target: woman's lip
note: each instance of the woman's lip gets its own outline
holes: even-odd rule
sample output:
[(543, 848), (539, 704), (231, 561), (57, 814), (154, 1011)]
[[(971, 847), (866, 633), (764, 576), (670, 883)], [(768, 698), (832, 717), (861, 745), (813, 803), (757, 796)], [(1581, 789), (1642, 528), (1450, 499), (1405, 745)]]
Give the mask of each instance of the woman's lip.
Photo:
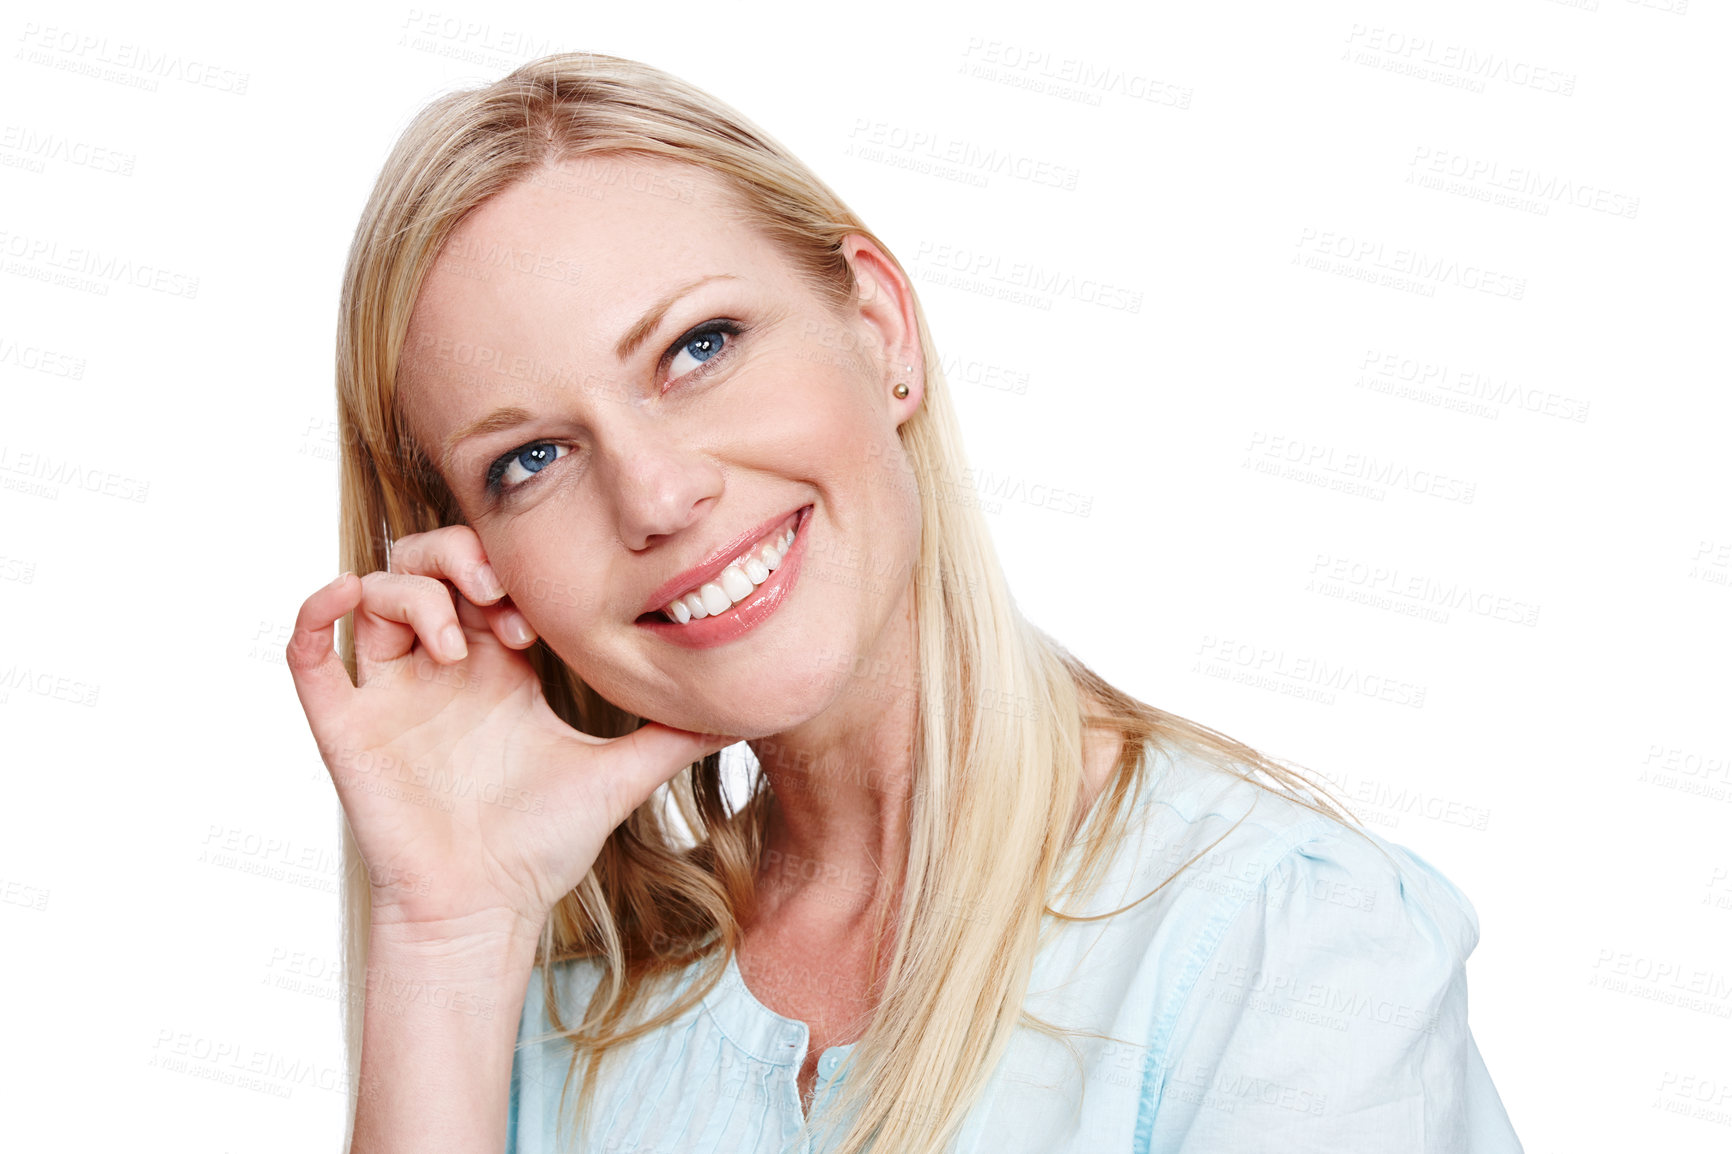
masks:
[(676, 597), (715, 578), (755, 542), (769, 535), (779, 526), (791, 521), (809, 506), (803, 505), (790, 511), (779, 514), (718, 547), (702, 563), (676, 575), (657, 588), (639, 615), (658, 613)]
[(806, 528), (811, 516), (811, 506), (804, 506), (797, 514), (795, 539), (776, 570), (746, 598), (719, 613), (692, 620), (683, 625), (671, 621), (659, 612), (639, 618), (636, 625), (670, 644), (689, 650), (707, 650), (730, 643), (757, 629), (788, 599), (799, 575), (810, 534)]

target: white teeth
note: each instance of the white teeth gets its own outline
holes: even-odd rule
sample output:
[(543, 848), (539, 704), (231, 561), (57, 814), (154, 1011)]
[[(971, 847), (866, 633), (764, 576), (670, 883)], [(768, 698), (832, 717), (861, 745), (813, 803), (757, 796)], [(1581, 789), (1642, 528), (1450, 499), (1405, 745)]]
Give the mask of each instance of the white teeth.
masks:
[(717, 583), (711, 582), (703, 585), (699, 592), (703, 605), (710, 615), (718, 614), (733, 605), (733, 600)]
[(672, 602), (663, 609), (664, 616), (679, 624), (718, 614), (750, 596), (781, 564), (796, 535), (792, 527), (777, 538), (763, 543), (755, 550), (743, 555), (729, 566), (714, 580)]
[(752, 592), (754, 585), (737, 562), (727, 567), (720, 576), (717, 582), (732, 603), (738, 603)]

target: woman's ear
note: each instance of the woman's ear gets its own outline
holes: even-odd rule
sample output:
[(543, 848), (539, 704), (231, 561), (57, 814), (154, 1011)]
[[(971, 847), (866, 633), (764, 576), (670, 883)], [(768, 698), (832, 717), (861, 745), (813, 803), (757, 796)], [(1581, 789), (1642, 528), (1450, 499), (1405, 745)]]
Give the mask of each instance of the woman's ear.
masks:
[(853, 272), (856, 284), (855, 309), (878, 339), (877, 359), (882, 379), (883, 394), (895, 425), (899, 425), (917, 410), (924, 392), (925, 370), (912, 289), (902, 270), (875, 242), (860, 234), (851, 234), (843, 239), (841, 249)]

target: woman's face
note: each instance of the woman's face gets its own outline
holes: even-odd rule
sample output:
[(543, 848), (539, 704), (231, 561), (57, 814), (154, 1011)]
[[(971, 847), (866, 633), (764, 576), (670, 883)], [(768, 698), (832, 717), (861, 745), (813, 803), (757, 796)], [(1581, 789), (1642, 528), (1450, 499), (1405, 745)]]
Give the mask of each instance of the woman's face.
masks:
[[(755, 737), (784, 732), (825, 711), (843, 692), (857, 658), (882, 659), (908, 619), (921, 515), (896, 428), (918, 405), (924, 373), (908, 287), (871, 243), (852, 236), (845, 247), (861, 289), (839, 312), (793, 272), (777, 247), (746, 223), (730, 190), (702, 169), (670, 162), (608, 155), (551, 167), (484, 202), (448, 239), (415, 305), (399, 378), (412, 434), (435, 461), (513, 601), (553, 650), (603, 696), (626, 710), (685, 729)], [(677, 594), (692, 590), (710, 616), (681, 625), (660, 612)], [(793, 525), (797, 538), (772, 571), (765, 554)], [(717, 572), (747, 551), (766, 567)]]

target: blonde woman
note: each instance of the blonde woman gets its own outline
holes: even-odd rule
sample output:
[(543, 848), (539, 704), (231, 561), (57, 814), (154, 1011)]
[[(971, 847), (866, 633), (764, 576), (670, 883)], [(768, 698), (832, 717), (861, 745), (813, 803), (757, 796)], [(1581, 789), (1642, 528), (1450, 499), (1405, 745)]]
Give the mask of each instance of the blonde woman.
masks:
[[(412, 122), (385, 165), (353, 241), (341, 297), (342, 577), (305, 600), (287, 657), (343, 809), (353, 1151), (1184, 1151), (1519, 1151), (1467, 1025), (1464, 963), (1478, 936), (1471, 904), (1425, 861), (1362, 830), (1300, 775), (1209, 729), (1139, 702), (1105, 683), (1020, 616), (966, 485), (957, 423), (911, 278), (885, 245), (797, 159), (737, 113), (674, 77), (631, 61), (578, 53), (537, 60), (489, 87), (439, 98)], [(723, 789), (721, 749), (744, 739), (759, 763), (745, 797)]]

